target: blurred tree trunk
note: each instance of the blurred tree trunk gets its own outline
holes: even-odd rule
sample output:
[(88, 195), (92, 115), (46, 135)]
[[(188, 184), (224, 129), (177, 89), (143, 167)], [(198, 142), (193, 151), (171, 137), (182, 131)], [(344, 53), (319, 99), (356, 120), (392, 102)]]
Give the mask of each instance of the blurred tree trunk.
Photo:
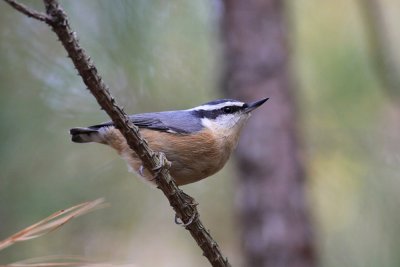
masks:
[(284, 1), (278, 0), (225, 0), (222, 21), (222, 35), (225, 52), (225, 71), (222, 82), (224, 93), (233, 98), (253, 101), (266, 97), (270, 97), (269, 101), (256, 111), (245, 128), (236, 154), (240, 176), (237, 187), (237, 208), (241, 219), (243, 247), (246, 259), (245, 266), (296, 267), (316, 266), (312, 229), (310, 222), (309, 209), (305, 195), (305, 171), (299, 156), (300, 151), (296, 128), (297, 114), (295, 106), (293, 85), (290, 80), (289, 65), (288, 33)]

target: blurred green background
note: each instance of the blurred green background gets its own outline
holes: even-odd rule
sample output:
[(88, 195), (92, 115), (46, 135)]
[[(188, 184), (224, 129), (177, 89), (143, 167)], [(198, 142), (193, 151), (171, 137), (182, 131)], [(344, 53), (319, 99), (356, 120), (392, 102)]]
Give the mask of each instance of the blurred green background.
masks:
[[(113, 262), (127, 262), (143, 266), (207, 266), (207, 262), (188, 233), (173, 223), (173, 212), (160, 192), (141, 182), (128, 172), (124, 162), (109, 148), (99, 145), (78, 145), (70, 142), (68, 128), (84, 126), (108, 120), (81, 81), (61, 45), (47, 26), (21, 15), (0, 1), (0, 240), (60, 209), (103, 196), (112, 206), (77, 219), (54, 232), (38, 239), (15, 245), (0, 252), (0, 264), (39, 256), (79, 254), (91, 259)], [(298, 0), (288, 2), (288, 15), (291, 27), (292, 65), (301, 115), (300, 123), (309, 178), (308, 195), (314, 217), (317, 247), (322, 266), (400, 266), (400, 176), (400, 104), (383, 89), (371, 60), (370, 48), (360, 6), (364, 1), (332, 1)], [(130, 113), (188, 108), (221, 96), (217, 87), (222, 65), (218, 20), (222, 8), (218, 1), (171, 1), (153, 0), (117, 1), (98, 0), (94, 1), (62, 1), (83, 46), (91, 56), (119, 103)], [(242, 264), (235, 212), (233, 208), (235, 183), (234, 164), (232, 159), (223, 171), (209, 179), (183, 188), (198, 200), (202, 219), (235, 267)], [(392, 47), (400, 47), (400, 35), (396, 28), (400, 23), (400, 2), (393, 0), (380, 0)], [(42, 1), (25, 1), (30, 5), (42, 11)], [(400, 52), (393, 49), (393, 58), (400, 63)]]

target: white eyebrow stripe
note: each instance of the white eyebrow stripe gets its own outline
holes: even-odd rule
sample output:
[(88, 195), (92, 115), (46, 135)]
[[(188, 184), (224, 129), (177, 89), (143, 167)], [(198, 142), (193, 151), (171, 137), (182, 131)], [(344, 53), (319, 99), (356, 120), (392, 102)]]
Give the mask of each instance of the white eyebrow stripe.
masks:
[(222, 108), (228, 106), (239, 106), (239, 107), (243, 106), (244, 103), (238, 102), (225, 102), (223, 103), (222, 103), (214, 105), (204, 105), (192, 108), (193, 109), (188, 109), (188, 111), (199, 110), (214, 110)]

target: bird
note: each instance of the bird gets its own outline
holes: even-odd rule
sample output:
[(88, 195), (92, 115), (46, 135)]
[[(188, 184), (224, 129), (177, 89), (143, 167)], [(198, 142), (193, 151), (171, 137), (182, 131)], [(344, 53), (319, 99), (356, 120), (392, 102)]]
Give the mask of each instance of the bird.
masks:
[[(247, 103), (232, 99), (217, 99), (189, 109), (136, 114), (128, 116), (130, 121), (139, 127), (139, 132), (147, 141), (151, 149), (157, 152), (162, 152), (171, 163), (170, 174), (178, 186), (184, 185), (199, 181), (214, 174), (223, 168), (237, 145), (242, 130), (252, 111), (264, 104), (270, 98), (264, 98), (255, 102)], [(70, 129), (71, 141), (77, 143), (88, 143), (92, 142), (112, 146), (127, 163), (129, 170), (135, 172), (145, 181), (155, 184), (154, 176), (143, 165), (136, 153), (130, 147), (121, 133), (111, 121), (83, 128), (79, 127)]]

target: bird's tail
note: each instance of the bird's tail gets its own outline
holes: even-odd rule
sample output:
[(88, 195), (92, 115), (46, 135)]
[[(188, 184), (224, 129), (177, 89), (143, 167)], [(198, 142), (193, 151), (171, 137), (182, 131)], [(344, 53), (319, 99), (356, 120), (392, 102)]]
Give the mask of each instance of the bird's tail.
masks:
[(71, 139), (73, 142), (78, 143), (98, 142), (100, 143), (105, 142), (100, 134), (98, 129), (92, 128), (72, 128), (71, 130), (70, 128)]

